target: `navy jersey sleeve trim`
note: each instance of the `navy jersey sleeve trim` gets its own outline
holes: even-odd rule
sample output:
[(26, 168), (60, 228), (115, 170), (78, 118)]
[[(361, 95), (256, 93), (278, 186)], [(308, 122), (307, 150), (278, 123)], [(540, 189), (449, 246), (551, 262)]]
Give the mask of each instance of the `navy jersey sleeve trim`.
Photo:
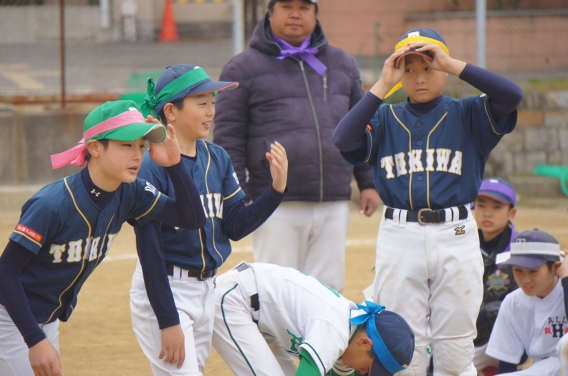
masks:
[(156, 207), (162, 194), (161, 192), (158, 192), (153, 204), (152, 204), (148, 210), (139, 216), (134, 218), (137, 221), (141, 221), (139, 220), (149, 215)]
[(30, 348), (45, 339), (45, 335), (38, 325), (31, 310), (21, 282), (19, 278), (22, 272), (34, 255), (32, 252), (20, 244), (10, 240), (0, 258), (0, 302), (5, 308), (14, 324), (21, 334), (26, 344)]
[(491, 126), (494, 133), (499, 136), (503, 136), (503, 134), (498, 132), (497, 133), (496, 127), (493, 122), (493, 118), (488, 109), (488, 99), (490, 99), (486, 96), (485, 95), (484, 104), (484, 109)]

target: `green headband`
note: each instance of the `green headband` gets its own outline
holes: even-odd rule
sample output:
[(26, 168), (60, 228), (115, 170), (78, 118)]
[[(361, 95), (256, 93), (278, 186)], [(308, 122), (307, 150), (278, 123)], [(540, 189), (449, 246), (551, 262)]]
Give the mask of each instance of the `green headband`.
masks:
[(155, 83), (152, 78), (148, 78), (147, 85), (147, 92), (140, 110), (146, 118), (151, 113), (155, 118), (159, 118), (156, 109), (158, 104), (166, 102), (183, 91), (201, 82), (209, 79), (209, 77), (203, 68), (196, 68), (174, 79), (163, 88), (157, 96), (155, 92)]

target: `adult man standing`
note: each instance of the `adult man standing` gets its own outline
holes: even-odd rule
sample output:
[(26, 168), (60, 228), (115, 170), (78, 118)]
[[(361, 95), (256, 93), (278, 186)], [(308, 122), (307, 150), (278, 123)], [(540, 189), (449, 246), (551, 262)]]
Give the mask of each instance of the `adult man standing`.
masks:
[(349, 216), (348, 200), (351, 196), (350, 179), (354, 172), (361, 195), (360, 212), (370, 217), (379, 203), (369, 166), (351, 167), (345, 162), (332, 142), (332, 134), (339, 121), (364, 95), (355, 59), (342, 49), (328, 45), (327, 41), (317, 17), (318, 7), (317, 0), (270, 0), (267, 14), (254, 30), (249, 49), (233, 58), (223, 69), (220, 79), (240, 82), (239, 89), (219, 94), (215, 121), (214, 140), (229, 153), (242, 187), (252, 200), (259, 196), (270, 182), (269, 166), (263, 161), (272, 141), (278, 141), (287, 149), (289, 160), (288, 193), (285, 201), (262, 226), (253, 233), (254, 260), (296, 268), (313, 276), (340, 292), (344, 286), (345, 241)]

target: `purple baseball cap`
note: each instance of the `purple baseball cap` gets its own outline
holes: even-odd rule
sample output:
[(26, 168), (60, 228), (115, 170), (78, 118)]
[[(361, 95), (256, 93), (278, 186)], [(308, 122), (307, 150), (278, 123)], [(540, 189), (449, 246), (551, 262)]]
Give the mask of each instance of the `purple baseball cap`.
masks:
[(509, 204), (514, 208), (516, 204), (516, 193), (512, 185), (504, 179), (495, 177), (483, 180), (479, 189), (478, 196), (486, 196), (505, 204)]
[(401, 316), (394, 312), (385, 310), (384, 306), (376, 304), (370, 301), (366, 301), (364, 305), (356, 305), (361, 309), (367, 313), (351, 318), (350, 321), (359, 325), (366, 323), (365, 331), (373, 343), (372, 348), (375, 355), (369, 373), (370, 376), (391, 376), (405, 369), (411, 362), (415, 346), (415, 337), (413, 331), (405, 320)]
[(510, 248), (510, 258), (502, 264), (507, 265), (511, 265), (529, 269), (537, 268), (549, 261), (555, 262), (560, 261), (560, 247), (558, 241), (552, 235), (537, 229), (532, 230), (527, 230), (522, 232), (515, 237), (511, 243)]

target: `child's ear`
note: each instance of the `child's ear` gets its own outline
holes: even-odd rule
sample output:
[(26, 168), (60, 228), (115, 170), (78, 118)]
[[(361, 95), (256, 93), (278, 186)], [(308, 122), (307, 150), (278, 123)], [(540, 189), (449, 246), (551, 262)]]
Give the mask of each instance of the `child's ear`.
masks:
[(173, 121), (175, 121), (175, 114), (173, 110), (174, 106), (173, 103), (167, 103), (163, 108), (164, 115), (168, 121), (168, 122)]
[(87, 149), (89, 153), (92, 157), (97, 158), (99, 155), (100, 148), (102, 147), (102, 144), (96, 140), (90, 140), (87, 144)]
[(509, 220), (515, 219), (514, 218), (516, 214), (517, 210), (517, 209), (514, 207), (510, 209), (509, 214)]
[(372, 350), (372, 340), (369, 338), (365, 336), (358, 338), (358, 344), (368, 351), (368, 350)]

